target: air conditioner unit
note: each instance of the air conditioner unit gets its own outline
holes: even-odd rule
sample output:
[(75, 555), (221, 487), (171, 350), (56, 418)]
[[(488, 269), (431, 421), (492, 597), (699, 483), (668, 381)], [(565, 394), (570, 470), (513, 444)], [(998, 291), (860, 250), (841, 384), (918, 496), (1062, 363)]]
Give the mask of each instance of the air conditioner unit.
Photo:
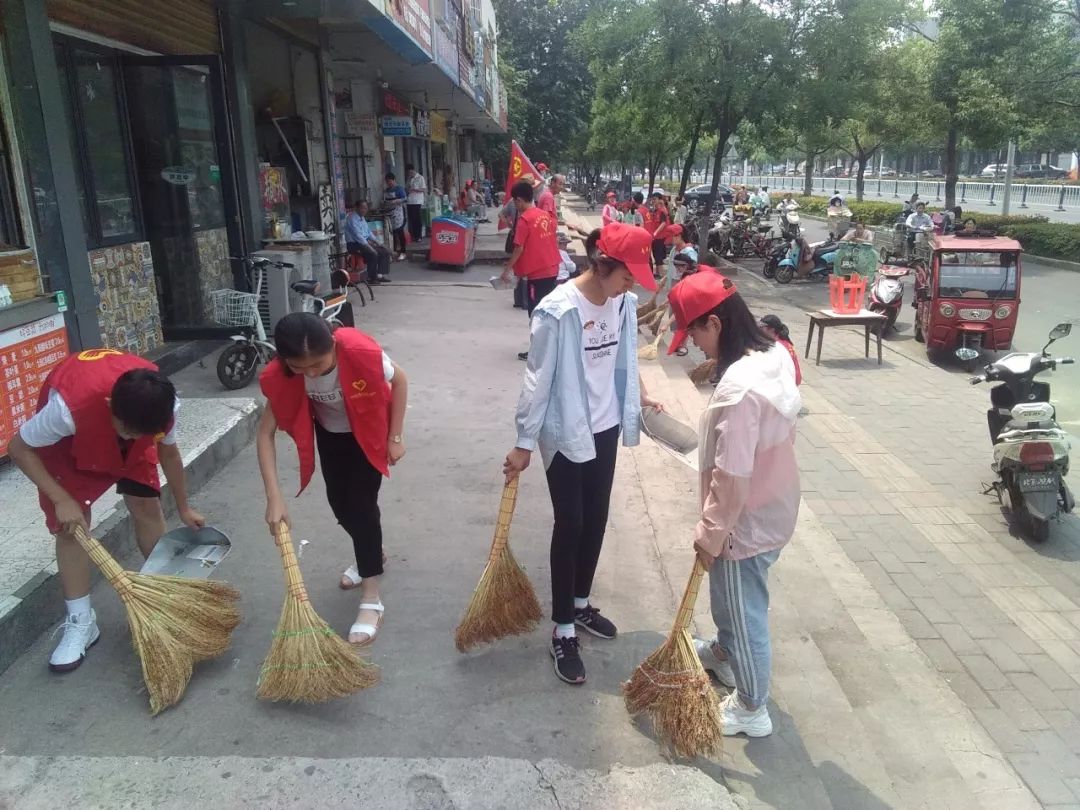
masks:
[(311, 252), (301, 247), (276, 246), (259, 251), (254, 255), (265, 257), (271, 261), (292, 264), (293, 268), (266, 267), (265, 301), (260, 301), (260, 309), (265, 308), (266, 315), (264, 319), (268, 332), (272, 333), (277, 321), (287, 314), (304, 310), (302, 297), (290, 288), (294, 282), (313, 278), (311, 264)]

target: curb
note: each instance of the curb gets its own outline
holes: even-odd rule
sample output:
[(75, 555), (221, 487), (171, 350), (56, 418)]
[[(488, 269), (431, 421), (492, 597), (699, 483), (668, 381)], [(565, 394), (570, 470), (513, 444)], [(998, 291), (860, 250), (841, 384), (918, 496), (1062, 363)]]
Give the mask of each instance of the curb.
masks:
[[(22, 586), (9, 598), (0, 600), (0, 674), (4, 671), (35, 643), (39, 636), (59, 621), (64, 611), (57, 566), (53, 562)], [(254, 435), (263, 405), (253, 400), (250, 406), (239, 411), (239, 419), (185, 466), (189, 494), (194, 494), (250, 442)], [(133, 528), (127, 511), (121, 507), (95, 527), (95, 536), (114, 555), (121, 556), (134, 550), (136, 546)], [(168, 485), (162, 486), (162, 502), (167, 520), (175, 514), (175, 505), (167, 495)], [(102, 577), (95, 567), (93, 574), (95, 584)]]
[[(1053, 268), (1076, 272), (1080, 272), (1080, 262), (1074, 262), (1066, 260), (1041, 256), (1024, 251), (1024, 256)], [(801, 214), (802, 218), (822, 223), (827, 222), (826, 218), (810, 214)]]

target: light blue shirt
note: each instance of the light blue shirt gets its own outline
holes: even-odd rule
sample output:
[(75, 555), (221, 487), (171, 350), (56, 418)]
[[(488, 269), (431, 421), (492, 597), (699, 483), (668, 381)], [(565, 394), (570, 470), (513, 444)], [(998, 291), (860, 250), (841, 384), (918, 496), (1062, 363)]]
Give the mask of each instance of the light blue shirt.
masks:
[[(516, 447), (532, 451), (539, 448), (546, 470), (558, 452), (574, 463), (583, 463), (596, 458), (583, 361), (582, 322), (578, 309), (573, 305), (568, 283), (558, 287), (541, 301), (533, 313), (528, 360), (516, 416), (517, 434)], [(621, 308), (622, 326), (616, 361), (614, 382), (621, 413), (621, 432), (623, 446), (638, 446), (640, 435), (640, 393), (637, 357), (637, 297), (631, 293), (626, 293)]]
[(364, 218), (355, 212), (350, 212), (346, 218), (344, 228), (344, 234), (346, 243), (354, 242), (363, 244), (367, 244), (369, 240), (374, 238), (369, 225)]

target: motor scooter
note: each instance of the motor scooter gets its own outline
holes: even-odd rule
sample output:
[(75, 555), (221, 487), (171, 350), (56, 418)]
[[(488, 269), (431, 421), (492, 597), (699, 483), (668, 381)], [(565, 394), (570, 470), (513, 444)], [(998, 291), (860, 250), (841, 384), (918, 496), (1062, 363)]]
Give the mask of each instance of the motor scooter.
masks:
[(801, 223), (798, 211), (799, 205), (793, 201), (789, 203), (782, 202), (778, 208), (779, 215), (777, 225), (782, 236), (787, 239), (797, 239), (801, 234)]
[[(1075, 499), (1066, 482), (1069, 466), (1070, 436), (1057, 424), (1055, 408), (1050, 403), (1050, 385), (1035, 379), (1041, 373), (1075, 361), (1069, 357), (1052, 358), (1046, 351), (1052, 343), (1071, 334), (1071, 323), (1061, 323), (1051, 330), (1047, 343), (1039, 353), (1012, 353), (985, 367), (983, 373), (973, 378), (971, 383), (998, 382), (991, 390), (991, 407), (987, 413), (988, 428), (994, 447), (994, 460), (991, 466), (999, 478), (985, 490), (996, 493), (1029, 532), (1033, 540), (1043, 542), (1049, 537), (1050, 521), (1074, 509)], [(979, 354), (971, 348), (956, 349), (956, 355), (966, 362)]]
[(870, 311), (885, 315), (887, 319), (879, 328), (883, 337), (894, 327), (902, 304), (904, 289), (903, 279), (911, 272), (909, 267), (895, 264), (881, 266), (877, 271), (874, 281), (870, 288), (870, 299), (867, 307)]
[(833, 206), (829, 206), (827, 210), (827, 221), (829, 229), (829, 238), (832, 240), (840, 240), (851, 228), (852, 211), (844, 204)]
[(778, 283), (787, 284), (797, 276), (797, 269), (800, 260), (801, 246), (804, 245), (813, 252), (814, 265), (808, 274), (797, 277), (808, 280), (826, 280), (833, 272), (833, 265), (835, 261), (838, 243), (831, 240), (808, 244), (801, 238), (793, 241), (786, 257), (778, 263), (775, 276)]

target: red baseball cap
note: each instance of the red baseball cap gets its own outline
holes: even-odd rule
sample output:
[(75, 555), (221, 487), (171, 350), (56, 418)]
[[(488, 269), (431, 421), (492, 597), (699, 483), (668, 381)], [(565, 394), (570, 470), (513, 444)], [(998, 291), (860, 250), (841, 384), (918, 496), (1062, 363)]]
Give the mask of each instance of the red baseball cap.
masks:
[(680, 224), (670, 224), (662, 231), (661, 236), (662, 238), (671, 237), (684, 234), (684, 227)]
[(610, 223), (602, 229), (597, 245), (599, 251), (605, 255), (626, 265), (637, 282), (650, 291), (657, 291), (657, 283), (653, 276), (650, 261), (653, 237), (644, 228), (624, 223)]
[(689, 325), (699, 318), (715, 309), (719, 304), (737, 292), (734, 283), (720, 273), (709, 270), (704, 270), (687, 277), (676, 283), (669, 293), (668, 300), (675, 319), (677, 328), (667, 354), (673, 354), (686, 342)]
[(613, 198), (617, 196), (615, 192), (613, 191), (607, 191), (606, 196), (610, 198)]
[(540, 162), (536, 164), (536, 167), (538, 171), (542, 172), (546, 171), (548, 167), (545, 163), (541, 162)]

